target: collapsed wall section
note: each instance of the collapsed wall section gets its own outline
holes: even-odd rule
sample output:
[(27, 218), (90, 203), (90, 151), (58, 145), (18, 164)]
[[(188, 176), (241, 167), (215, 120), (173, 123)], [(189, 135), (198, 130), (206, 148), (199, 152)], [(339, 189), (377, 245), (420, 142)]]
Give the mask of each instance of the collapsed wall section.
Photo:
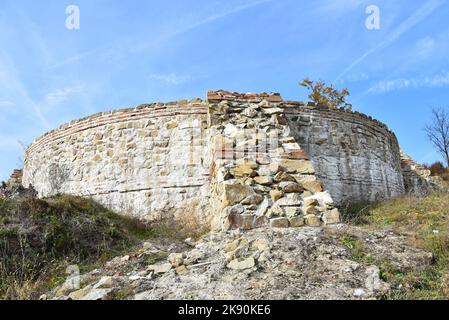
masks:
[(213, 213), (213, 229), (224, 230), (236, 228), (249, 229), (269, 224), (273, 227), (299, 227), (304, 225), (319, 226), (323, 223), (330, 224), (339, 222), (340, 218), (338, 209), (334, 208), (332, 199), (329, 193), (323, 191), (322, 182), (317, 178), (311, 161), (292, 136), (283, 109), (278, 106), (282, 100), (279, 95), (241, 95), (224, 92), (208, 92), (208, 121), (211, 138), (211, 209)]
[(402, 172), (404, 179), (404, 184), (406, 193), (410, 195), (417, 196), (424, 196), (432, 192), (437, 191), (447, 191), (447, 185), (441, 177), (437, 176), (431, 176), (431, 171), (415, 161), (401, 150), (401, 160)]

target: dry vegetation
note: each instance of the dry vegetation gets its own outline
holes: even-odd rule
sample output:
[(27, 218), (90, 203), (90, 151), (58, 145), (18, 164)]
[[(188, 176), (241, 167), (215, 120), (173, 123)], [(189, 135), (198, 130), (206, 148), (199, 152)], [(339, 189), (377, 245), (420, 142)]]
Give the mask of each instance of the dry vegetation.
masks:
[[(435, 260), (432, 265), (420, 271), (400, 272), (391, 267), (388, 261), (378, 261), (384, 279), (400, 290), (394, 290), (389, 299), (449, 299), (449, 194), (437, 193), (422, 198), (403, 197), (373, 204), (360, 204), (349, 206), (343, 211), (346, 213), (344, 219), (349, 223), (366, 226), (368, 228), (392, 228), (399, 234), (406, 236), (411, 245), (431, 251)], [(351, 243), (356, 255), (363, 256), (362, 249), (356, 244)]]
[(49, 288), (53, 287), (66, 279), (65, 268), (71, 264), (76, 264), (84, 271), (94, 268), (116, 255), (129, 251), (143, 240), (180, 241), (193, 234), (191, 230), (180, 230), (174, 225), (161, 221), (148, 225), (133, 219), (120, 216), (98, 204), (94, 200), (70, 196), (61, 195), (42, 200), (38, 199), (12, 200), (0, 199), (0, 299), (35, 299)]
[[(5, 200), (0, 198), (0, 299), (36, 299), (42, 293), (62, 282), (66, 278), (65, 269), (69, 264), (78, 264), (83, 272), (95, 268), (114, 256), (127, 253), (144, 240), (179, 242), (189, 236), (198, 236), (198, 231), (193, 228), (181, 228), (172, 222), (161, 221), (148, 225), (133, 219), (121, 217), (90, 199), (60, 195), (49, 199)], [(377, 203), (365, 204), (361, 203), (343, 208), (345, 222), (373, 229), (389, 228), (406, 237), (411, 245), (430, 251), (434, 257), (434, 263), (420, 270), (399, 271), (394, 269), (388, 261), (377, 261), (367, 253), (362, 244), (350, 237), (343, 237), (340, 241), (350, 249), (354, 259), (362, 263), (376, 264), (380, 267), (383, 279), (395, 287), (388, 299), (449, 299), (449, 195), (436, 193), (423, 198), (404, 197)], [(197, 226), (196, 221), (192, 221), (191, 226)]]

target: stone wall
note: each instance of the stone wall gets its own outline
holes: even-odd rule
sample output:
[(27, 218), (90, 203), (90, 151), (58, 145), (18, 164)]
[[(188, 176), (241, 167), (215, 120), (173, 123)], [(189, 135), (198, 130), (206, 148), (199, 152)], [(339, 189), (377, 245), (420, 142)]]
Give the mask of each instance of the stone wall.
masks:
[(177, 214), (199, 214), (203, 220), (207, 215), (207, 211), (209, 164), (204, 158), (207, 154), (206, 123), (206, 104), (201, 101), (188, 102), (177, 103), (143, 105), (133, 109), (119, 110), (95, 115), (78, 121), (74, 121), (37, 139), (26, 151), (23, 181), (25, 186), (33, 185), (42, 197), (60, 193), (66, 193), (92, 197), (109, 207), (119, 212), (151, 220), (170, 213)]
[[(37, 139), (26, 151), (23, 175), (23, 186), (32, 185), (42, 197), (63, 193), (90, 196), (118, 212), (150, 220), (171, 216), (207, 222), (213, 220), (216, 228), (251, 227), (266, 223), (281, 226), (316, 225), (338, 219), (338, 212), (333, 211), (332, 202), (367, 200), (390, 197), (404, 193), (398, 144), (395, 136), (386, 126), (366, 116), (354, 112), (323, 109), (309, 103), (283, 101), (279, 94), (241, 94), (222, 91), (209, 92), (207, 101), (196, 100), (143, 105), (135, 108), (101, 113), (69, 123)], [(246, 197), (242, 199), (228, 200), (233, 188)]]
[(399, 147), (396, 137), (385, 125), (365, 115), (355, 112), (340, 110), (331, 110), (301, 103), (291, 102), (284, 102), (283, 108), (296, 141), (307, 151), (311, 158), (318, 176), (323, 180), (325, 186), (337, 203), (342, 203), (346, 201), (372, 201), (402, 195), (404, 190)]
[(438, 176), (431, 176), (431, 171), (415, 161), (401, 150), (401, 159), (402, 173), (404, 178), (404, 182), (405, 188), (406, 193), (415, 196), (423, 196), (435, 191), (443, 191), (447, 192), (448, 187), (446, 182), (442, 178)]

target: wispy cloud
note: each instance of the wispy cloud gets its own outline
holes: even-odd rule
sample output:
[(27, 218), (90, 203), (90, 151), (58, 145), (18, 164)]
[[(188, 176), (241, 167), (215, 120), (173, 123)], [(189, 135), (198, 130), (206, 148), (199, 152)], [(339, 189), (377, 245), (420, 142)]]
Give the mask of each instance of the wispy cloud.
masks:
[(446, 29), (439, 34), (434, 34), (431, 36), (427, 36), (417, 40), (413, 48), (413, 55), (414, 61), (423, 61), (430, 60), (434, 61), (434, 59), (440, 57), (447, 60), (447, 57), (449, 53), (449, 30)]
[(367, 91), (367, 93), (383, 93), (400, 90), (412, 88), (429, 87), (427, 88), (444, 87), (449, 86), (449, 72), (445, 71), (440, 74), (422, 77), (404, 78), (400, 78), (396, 79), (379, 81), (370, 87)]
[(0, 83), (3, 87), (3, 89), (8, 90), (10, 94), (15, 95), (25, 107), (30, 107), (33, 111), (36, 117), (39, 121), (44, 129), (49, 129), (50, 127), (49, 123), (46, 118), (43, 114), (41, 109), (39, 105), (31, 98), (28, 91), (18, 75), (15, 65), (8, 55), (0, 52), (0, 70), (3, 70), (0, 74)]
[(48, 69), (55, 69), (68, 65), (70, 65), (84, 59), (85, 58), (92, 56), (98, 53), (99, 52), (115, 48), (115, 44), (108, 44), (83, 52), (80, 53), (63, 60), (56, 63), (51, 64)]
[(46, 94), (41, 104), (42, 105), (48, 106), (52, 106), (60, 104), (66, 102), (70, 97), (71, 96), (80, 92), (83, 90), (83, 86), (78, 84), (79, 85), (69, 86), (62, 88), (57, 89)]
[(12, 101), (6, 100), (0, 100), (0, 107), (10, 107), (14, 106), (14, 103)]
[(430, 0), (423, 5), (413, 14), (399, 25), (399, 26), (386, 36), (384, 40), (374, 47), (365, 52), (365, 53), (356, 59), (345, 69), (337, 76), (334, 82), (336, 82), (345, 75), (351, 70), (375, 52), (393, 43), (400, 37), (416, 25), (434, 12), (438, 8), (445, 4), (447, 0)]
[(192, 78), (191, 76), (185, 76), (174, 73), (164, 74), (154, 73), (147, 76), (151, 79), (163, 82), (167, 84), (174, 85), (179, 85), (187, 82), (193, 79)]
[(155, 40), (150, 43), (144, 42), (140, 39), (133, 43), (124, 44), (122, 43), (128, 39), (120, 39), (111, 43), (80, 53), (54, 64), (50, 66), (50, 69), (54, 69), (69, 65), (94, 55), (104, 52), (109, 53), (125, 49), (128, 52), (141, 52), (149, 49), (163, 42), (175, 37), (179, 36), (199, 27), (212, 23), (216, 21), (238, 13), (248, 9), (275, 1), (273, 0), (258, 0), (256, 1), (250, 2), (209, 16), (202, 19), (200, 18), (196, 20), (196, 22), (179, 26), (178, 28), (161, 35)]
[(369, 74), (364, 72), (359, 72), (361, 73), (351, 73), (346, 75), (338, 80), (338, 84), (348, 83), (352, 83), (364, 81), (368, 80), (370, 78)]
[(372, 2), (372, 0), (346, 0), (342, 1), (327, 1), (324, 3), (320, 1), (316, 1), (317, 8), (320, 12), (327, 13), (332, 13), (334, 14), (338, 12), (346, 12), (352, 10), (357, 9), (364, 5), (366, 5)]
[(220, 19), (222, 19), (226, 17), (240, 12), (248, 9), (254, 7), (274, 1), (272, 0), (258, 0), (260, 1), (255, 1), (244, 4), (224, 11), (220, 13), (214, 14), (196, 23), (194, 23), (189, 26), (188, 26), (182, 30), (181, 29), (179, 33), (176, 34), (181, 34), (189, 31), (200, 26), (208, 24)]

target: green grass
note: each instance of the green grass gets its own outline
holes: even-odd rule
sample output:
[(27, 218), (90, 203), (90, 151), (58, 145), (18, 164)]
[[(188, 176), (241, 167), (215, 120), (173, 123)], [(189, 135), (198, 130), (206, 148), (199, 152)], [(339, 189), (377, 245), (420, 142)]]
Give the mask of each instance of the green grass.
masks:
[[(435, 193), (422, 198), (417, 198), (408, 196), (371, 204), (365, 203), (346, 206), (343, 210), (343, 217), (346, 222), (374, 228), (392, 228), (398, 233), (406, 236), (410, 245), (429, 251), (433, 254), (435, 262), (421, 270), (396, 270), (386, 261), (377, 261), (384, 280), (397, 286), (401, 290), (395, 290), (389, 298), (394, 299), (449, 299), (449, 194), (441, 193)], [(356, 258), (364, 255), (361, 247), (345, 240), (352, 247)]]
[(351, 259), (357, 262), (365, 264), (371, 264), (375, 263), (375, 258), (366, 252), (365, 248), (363, 244), (363, 243), (356, 239), (347, 235), (345, 235), (339, 239), (341, 244), (345, 245), (349, 250), (351, 257)]

